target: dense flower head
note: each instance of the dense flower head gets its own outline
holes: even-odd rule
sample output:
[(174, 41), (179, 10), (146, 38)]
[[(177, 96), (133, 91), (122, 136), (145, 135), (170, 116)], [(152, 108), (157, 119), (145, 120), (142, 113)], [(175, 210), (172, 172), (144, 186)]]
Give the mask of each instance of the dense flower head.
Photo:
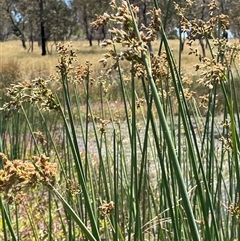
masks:
[(1, 153), (0, 154), (3, 164), (3, 169), (0, 170), (0, 192), (5, 193), (5, 197), (9, 197), (13, 198), (14, 195), (17, 196), (21, 190), (21, 192), (30, 188), (35, 188), (39, 184), (44, 184), (44, 185), (49, 183), (53, 185), (55, 182), (57, 171), (57, 164), (49, 162), (49, 158), (44, 155), (38, 156), (33, 156), (28, 159), (30, 160), (9, 160), (5, 154)]

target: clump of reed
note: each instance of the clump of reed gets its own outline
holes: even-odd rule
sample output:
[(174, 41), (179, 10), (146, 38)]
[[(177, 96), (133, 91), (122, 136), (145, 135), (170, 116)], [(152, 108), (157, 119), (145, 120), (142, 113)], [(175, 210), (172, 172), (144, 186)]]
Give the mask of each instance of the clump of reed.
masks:
[[(46, 239), (53, 240), (160, 240), (233, 240), (239, 238), (239, 187), (240, 183), (239, 162), (239, 129), (240, 123), (237, 93), (235, 88), (238, 69), (234, 68), (235, 59), (239, 54), (239, 47), (217, 37), (210, 57), (201, 57), (197, 51), (190, 49), (200, 63), (192, 67), (201, 74), (193, 76), (181, 71), (181, 50), (177, 62), (164, 31), (161, 12), (155, 0), (151, 13), (151, 20), (148, 26), (143, 25), (139, 28), (139, 8), (124, 0), (120, 5), (112, 0), (111, 5), (113, 13), (99, 16), (93, 24), (96, 28), (102, 24), (108, 24), (113, 38), (101, 44), (109, 48), (99, 61), (103, 65), (98, 77), (93, 76), (93, 66), (89, 60), (84, 64), (77, 63), (77, 54), (72, 45), (58, 44), (59, 60), (56, 73), (47, 79), (39, 78), (27, 82), (14, 84), (7, 90), (9, 101), (2, 104), (1, 127), (2, 140), (0, 147), (2, 162), (2, 169), (0, 173), (0, 187), (9, 185), (7, 176), (14, 177), (13, 188), (17, 188), (22, 182), (31, 189), (32, 172), (43, 185), (39, 190), (34, 189), (32, 197), (28, 194), (23, 201), (9, 203), (4, 197), (10, 189), (2, 189), (3, 194), (0, 198), (2, 238), (16, 240), (27, 240), (26, 233), (38, 240)], [(218, 14), (218, 8), (210, 4), (210, 22), (189, 22), (182, 14), (184, 10), (177, 6), (183, 31), (193, 31), (189, 36), (189, 45), (193, 41), (195, 32), (207, 38), (215, 25), (225, 31), (228, 18)], [(120, 112), (107, 96), (109, 90), (116, 81), (119, 86), (123, 110)], [(42, 222), (32, 214), (33, 207), (42, 193), (46, 195), (41, 203), (45, 208)], [(161, 41), (158, 52), (150, 52), (150, 46), (160, 32)], [(205, 93), (199, 93), (194, 84), (196, 80)], [(123, 42), (125, 48), (118, 51), (115, 45)], [(221, 114), (215, 110), (221, 100)], [(27, 198), (33, 203), (24, 209)], [(128, 62), (128, 72), (121, 67)], [(6, 155), (12, 160), (21, 159), (21, 162), (9, 161)], [(24, 234), (27, 223), (30, 227)], [(27, 178), (21, 180), (23, 172)], [(93, 108), (98, 100), (98, 108)], [(11, 168), (18, 163), (19, 168)]]

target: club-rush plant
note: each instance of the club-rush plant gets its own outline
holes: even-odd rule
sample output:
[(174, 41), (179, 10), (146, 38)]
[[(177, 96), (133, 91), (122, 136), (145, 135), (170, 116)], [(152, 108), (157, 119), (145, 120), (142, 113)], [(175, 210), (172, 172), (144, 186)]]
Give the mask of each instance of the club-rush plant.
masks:
[[(107, 240), (111, 241), (126, 240), (130, 241), (157, 240), (204, 240), (239, 240), (239, 187), (240, 183), (239, 164), (239, 126), (240, 122), (237, 91), (239, 46), (221, 38), (221, 31), (226, 31), (229, 26), (228, 17), (220, 13), (216, 1), (209, 3), (209, 19), (189, 21), (183, 13), (192, 6), (189, 0), (184, 6), (175, 5), (182, 31), (188, 34), (189, 54), (194, 54), (200, 63), (191, 67), (198, 73), (193, 75), (184, 72), (182, 65), (182, 54), (179, 50), (179, 56), (174, 56), (165, 33), (165, 22), (157, 1), (153, 0), (149, 24), (141, 22), (138, 6), (132, 5), (127, 1), (111, 1), (111, 13), (105, 13), (92, 23), (94, 29), (106, 24), (112, 37), (102, 42), (102, 47), (106, 47), (106, 52), (98, 62), (103, 64), (98, 76), (93, 75), (94, 67), (89, 60), (84, 65), (78, 63), (77, 52), (71, 44), (58, 44), (57, 48), (59, 56), (56, 73), (46, 79), (40, 78), (11, 85), (7, 90), (7, 102), (2, 103), (0, 119), (1, 140), (0, 145), (1, 168), (0, 173), (1, 208), (0, 236), (2, 240), (89, 240), (94, 241)], [(191, 48), (198, 34), (208, 45), (207, 55), (203, 57), (197, 49)], [(151, 44), (161, 35), (159, 48), (156, 52), (152, 51)], [(117, 103), (112, 101), (109, 93), (114, 90), (118, 91), (119, 99)], [(219, 36), (212, 35), (217, 28)], [(116, 82), (120, 88), (115, 88)]]

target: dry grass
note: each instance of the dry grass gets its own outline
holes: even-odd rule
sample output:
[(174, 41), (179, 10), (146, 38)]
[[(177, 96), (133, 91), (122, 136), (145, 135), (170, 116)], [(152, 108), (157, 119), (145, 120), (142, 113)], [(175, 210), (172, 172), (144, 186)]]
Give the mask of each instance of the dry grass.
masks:
[[(55, 46), (50, 42), (47, 47), (53, 52), (45, 57), (41, 56), (41, 48), (37, 46), (37, 43), (34, 44), (34, 52), (28, 52), (22, 48), (20, 41), (12, 41), (0, 42), (0, 73), (6, 64), (14, 63), (18, 65), (21, 73), (22, 79), (31, 79), (37, 77), (37, 76), (46, 77), (55, 72), (58, 59), (58, 57)], [(93, 42), (94, 46), (90, 47), (87, 41), (76, 41), (72, 42), (74, 48), (78, 49), (78, 58), (79, 62), (83, 64), (88, 59), (93, 65), (96, 72), (97, 72), (101, 69), (101, 65), (97, 62), (102, 58), (102, 56), (107, 50), (98, 46), (96, 41)], [(182, 71), (190, 74), (194, 74), (194, 65), (198, 63), (198, 57), (193, 55), (189, 55), (189, 46), (185, 45), (181, 61), (182, 67)], [(171, 47), (177, 62), (178, 62), (179, 50), (179, 40), (170, 40), (169, 43)], [(159, 46), (159, 42), (157, 40), (153, 45), (154, 54), (158, 51)], [(201, 53), (201, 49), (197, 40), (192, 47), (197, 48)], [(207, 54), (210, 52), (207, 50)]]
[[(41, 48), (37, 46), (37, 43), (34, 43), (34, 52), (28, 52), (22, 48), (20, 41), (8, 41), (0, 43), (0, 73), (3, 67), (8, 63), (12, 63), (13, 62), (18, 64), (21, 70), (21, 75), (27, 79), (35, 77), (40, 75), (44, 76), (52, 74), (56, 70), (56, 66), (58, 59), (58, 57), (55, 46), (51, 43), (48, 43), (49, 50), (52, 50), (52, 53), (45, 56), (41, 56)], [(89, 47), (87, 41), (77, 41), (73, 42), (74, 48), (78, 49), (78, 58), (80, 63), (83, 63), (87, 60), (91, 61), (94, 64), (96, 64), (106, 50), (97, 46), (97, 43), (95, 42), (93, 47)]]

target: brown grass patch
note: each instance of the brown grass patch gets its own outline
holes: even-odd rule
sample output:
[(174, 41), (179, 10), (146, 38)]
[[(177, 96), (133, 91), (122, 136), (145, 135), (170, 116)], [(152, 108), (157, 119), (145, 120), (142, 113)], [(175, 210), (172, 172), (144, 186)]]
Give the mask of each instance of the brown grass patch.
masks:
[[(51, 74), (55, 73), (58, 60), (58, 55), (55, 47), (52, 42), (48, 42), (48, 47), (52, 53), (46, 56), (41, 56), (41, 48), (34, 42), (34, 52), (28, 52), (22, 48), (20, 41), (13, 40), (15, 41), (10, 41), (0, 42), (0, 73), (3, 72), (3, 68), (12, 63), (19, 66), (20, 73), (21, 79), (32, 79), (39, 76), (42, 77), (47, 77)], [(88, 60), (93, 64), (93, 68), (97, 76), (102, 67), (98, 62), (103, 56), (103, 54), (107, 52), (107, 48), (102, 48), (98, 46), (96, 41), (94, 42), (94, 46), (90, 47), (87, 40), (82, 40), (80, 41), (73, 41), (72, 44), (74, 48), (78, 50), (78, 59), (79, 63), (84, 64)], [(189, 55), (189, 46), (185, 44), (184, 50), (181, 55), (181, 65), (183, 73), (189, 73), (189, 75), (195, 75), (195, 70), (194, 65), (199, 64), (199, 59), (193, 54)], [(169, 43), (177, 63), (178, 65), (179, 59), (179, 40), (169, 40)], [(153, 52), (157, 54), (159, 46), (160, 41), (155, 41), (153, 44)], [(193, 43), (192, 48), (197, 48), (200, 54), (201, 52), (201, 48), (199, 44), (198, 39)], [(209, 57), (211, 56), (208, 48), (206, 52)], [(118, 48), (119, 52), (122, 48), (119, 44)], [(229, 40), (232, 42), (236, 42), (236, 40)], [(123, 62), (123, 68), (125, 65)], [(215, 52), (218, 50), (214, 50)]]

